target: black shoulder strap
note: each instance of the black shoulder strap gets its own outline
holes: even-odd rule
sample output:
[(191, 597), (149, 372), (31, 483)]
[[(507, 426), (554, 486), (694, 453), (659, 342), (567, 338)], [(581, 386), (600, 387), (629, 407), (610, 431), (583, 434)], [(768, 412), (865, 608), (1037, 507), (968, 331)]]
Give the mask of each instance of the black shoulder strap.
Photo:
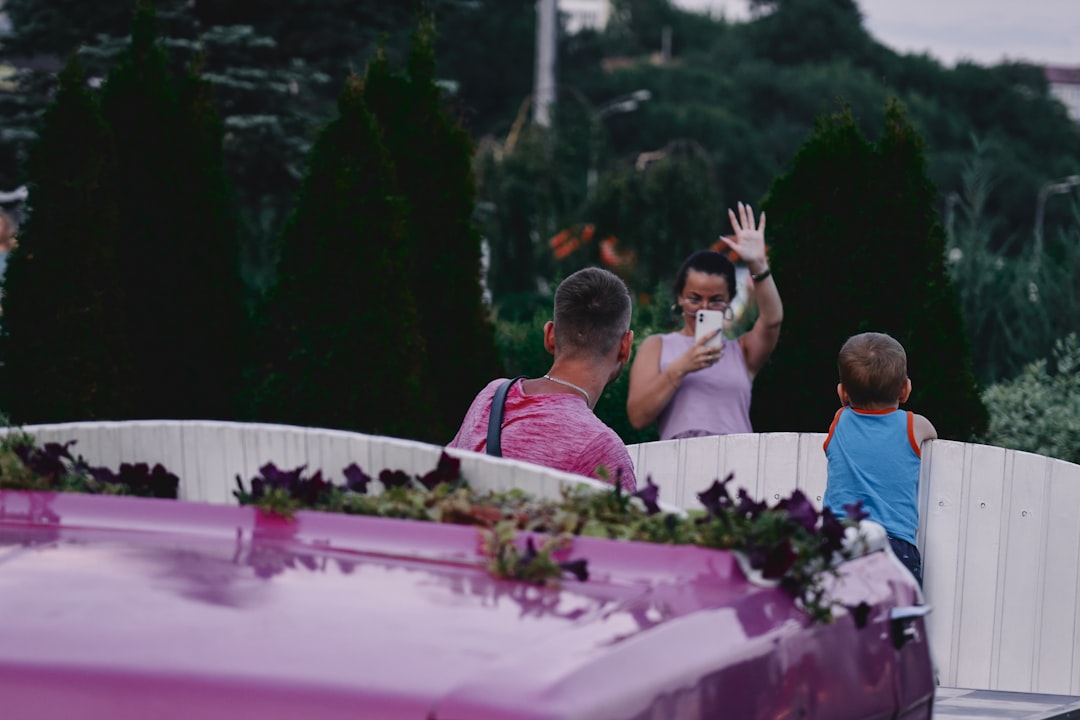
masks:
[(527, 376), (518, 376), (506, 381), (498, 387), (493, 397), (489, 419), (486, 448), (487, 454), (497, 457), (501, 457), (501, 428), (506, 396), (511, 385)]

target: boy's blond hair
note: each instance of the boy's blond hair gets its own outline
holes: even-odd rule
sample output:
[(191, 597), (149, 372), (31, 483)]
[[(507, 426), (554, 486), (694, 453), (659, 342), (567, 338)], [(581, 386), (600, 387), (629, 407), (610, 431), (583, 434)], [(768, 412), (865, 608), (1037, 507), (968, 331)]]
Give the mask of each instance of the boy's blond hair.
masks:
[(900, 343), (886, 333), (868, 332), (850, 337), (841, 348), (838, 359), (839, 380), (854, 406), (870, 406), (897, 402), (903, 392), (908, 378), (906, 352)]

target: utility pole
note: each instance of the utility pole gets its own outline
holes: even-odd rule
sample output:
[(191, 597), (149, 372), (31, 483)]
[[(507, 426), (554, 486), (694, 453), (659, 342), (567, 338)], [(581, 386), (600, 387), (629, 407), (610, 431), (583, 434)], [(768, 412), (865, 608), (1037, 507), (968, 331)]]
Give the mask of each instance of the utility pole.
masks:
[(543, 127), (551, 126), (550, 107), (554, 103), (556, 94), (556, 52), (558, 20), (558, 0), (536, 0), (537, 14), (536, 61), (533, 97), (533, 118), (535, 123)]

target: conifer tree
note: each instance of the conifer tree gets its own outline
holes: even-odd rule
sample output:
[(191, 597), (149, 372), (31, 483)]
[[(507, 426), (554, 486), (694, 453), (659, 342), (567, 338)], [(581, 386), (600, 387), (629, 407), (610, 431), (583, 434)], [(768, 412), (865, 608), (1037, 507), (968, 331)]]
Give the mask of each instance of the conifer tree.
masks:
[(405, 202), (395, 194), (392, 167), (378, 128), (366, 105), (362, 78), (349, 78), (339, 99), (339, 116), (323, 129), (313, 147), (295, 212), (284, 230), (277, 282), (261, 314), (253, 405), (257, 419), (355, 430), (364, 432), (427, 439), (431, 436), (432, 417), (424, 395), (422, 348), (408, 269), (409, 252)]
[(4, 331), (3, 406), (15, 422), (32, 423), (126, 418), (131, 406), (129, 350), (122, 328), (123, 311), (115, 262), (115, 239), (119, 216), (111, 193), (114, 153), (110, 133), (74, 59), (61, 74), (57, 95), (45, 113), (28, 161), (31, 184), (28, 216), (5, 278), (2, 325)]
[(480, 275), (481, 256), (480, 235), (472, 220), (476, 190), (472, 168), (473, 148), (469, 136), (444, 105), (435, 77), (434, 24), (430, 17), (422, 19), (414, 36), (406, 73), (392, 73), (386, 58), (380, 54), (368, 67), (364, 95), (380, 125), (395, 168), (398, 189), (409, 203), (408, 227), (413, 249), (410, 264), (411, 288), (416, 302), (427, 364), (428, 389), (441, 429), (433, 441), (449, 441), (465, 414), (475, 393), (500, 372), (493, 327), (483, 302)]
[(114, 132), (117, 155), (116, 197), (120, 213), (116, 255), (124, 294), (127, 334), (136, 354), (131, 378), (140, 390), (133, 417), (202, 418), (235, 418), (240, 388), (245, 322), (238, 265), (237, 230), (221, 156), (222, 127), (208, 97), (209, 87), (192, 72), (179, 78), (169, 69), (168, 59), (156, 35), (156, 22), (152, 5), (141, 0), (136, 6), (130, 43), (108, 75), (102, 91), (103, 114)]
[(862, 135), (850, 111), (820, 119), (814, 134), (797, 153), (789, 170), (772, 184), (766, 203), (770, 258), (784, 300), (785, 318), (778, 349), (755, 381), (752, 416), (755, 431), (826, 431), (837, 408), (837, 353), (848, 336), (867, 331), (887, 332), (905, 346), (914, 391), (905, 407), (928, 416), (942, 437), (967, 440), (986, 429), (987, 416), (977, 389), (956, 297), (944, 266), (944, 234), (934, 212), (936, 190), (927, 177), (922, 140), (906, 120), (900, 104), (891, 102), (886, 109), (883, 135), (873, 144)]

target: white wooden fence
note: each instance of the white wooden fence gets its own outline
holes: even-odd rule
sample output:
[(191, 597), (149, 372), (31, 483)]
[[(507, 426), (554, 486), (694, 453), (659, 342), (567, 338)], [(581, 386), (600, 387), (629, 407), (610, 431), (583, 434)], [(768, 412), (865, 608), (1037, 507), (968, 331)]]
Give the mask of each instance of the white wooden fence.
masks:
[[(1036, 455), (986, 446), (937, 440), (924, 444), (920, 492), (921, 525), (917, 541), (923, 554), (925, 595), (933, 610), (927, 621), (941, 685), (967, 688), (1080, 695), (1080, 466)], [(117, 466), (122, 462), (159, 462), (181, 478), (180, 495), (185, 500), (230, 503), (237, 474), (246, 482), (268, 461), (288, 470), (303, 464), (340, 483), (342, 469), (354, 462), (371, 475), (387, 467), (419, 475), (435, 467), (442, 448), (412, 441), (315, 428), (219, 422), (148, 421), (64, 424), (26, 427), (40, 442), (78, 440), (73, 450), (95, 465)], [(819, 506), (825, 487), (824, 433), (778, 433), (697, 438), (629, 446), (640, 483), (649, 475), (660, 487), (664, 504), (688, 508), (698, 506), (696, 494), (733, 470), (736, 487), (746, 487), (754, 496), (773, 501), (799, 487)], [(588, 482), (582, 478), (524, 463), (456, 450), (449, 452), (462, 460), (462, 472), (475, 487), (494, 490), (518, 487), (543, 497), (554, 497), (562, 484)]]
[[(264, 464), (272, 463), (282, 470), (291, 470), (304, 464), (310, 474), (320, 470), (326, 480), (344, 485), (343, 469), (354, 463), (374, 478), (383, 469), (400, 470), (420, 476), (435, 468), (444, 448), (415, 441), (326, 429), (266, 424), (205, 421), (126, 421), (26, 426), (23, 430), (35, 436), (39, 443), (77, 441), (70, 451), (85, 458), (92, 465), (117, 469), (121, 463), (159, 463), (180, 478), (179, 497), (184, 500), (217, 503), (235, 503), (236, 476), (242, 479), (246, 488)], [(518, 487), (542, 498), (557, 498), (563, 485), (585, 484), (599, 488), (609, 488), (605, 483), (527, 463), (454, 449), (446, 451), (461, 461), (461, 472), (474, 488), (497, 491)]]
[[(928, 617), (928, 630), (941, 684), (950, 687), (1080, 695), (1080, 466), (1034, 454), (981, 445), (937, 440), (924, 443), (919, 495), (921, 522), (917, 540), (924, 559), (924, 591), (933, 611)], [(778, 433), (698, 438), (629, 446), (640, 483), (649, 474), (661, 488), (661, 499), (682, 507), (697, 507), (696, 493), (733, 470), (735, 487), (746, 487), (753, 496), (773, 501), (798, 487), (820, 507), (827, 477), (822, 433)]]

